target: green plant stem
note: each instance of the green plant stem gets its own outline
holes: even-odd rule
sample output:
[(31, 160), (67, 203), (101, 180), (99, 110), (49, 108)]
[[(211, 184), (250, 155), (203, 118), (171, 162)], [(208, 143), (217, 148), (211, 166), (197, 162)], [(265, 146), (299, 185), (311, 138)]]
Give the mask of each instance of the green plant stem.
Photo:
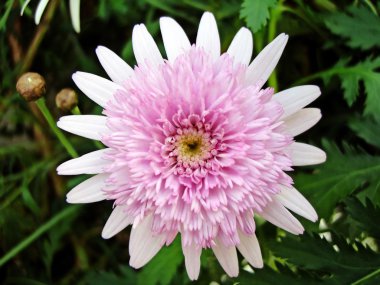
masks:
[(0, 267), (2, 266), (20, 252), (26, 248), (43, 234), (59, 223), (59, 222), (63, 220), (75, 212), (79, 209), (79, 206), (69, 206), (71, 207), (67, 207), (52, 218), (47, 222), (41, 226), (30, 235), (14, 247), (9, 251), (2, 257), (0, 259)]
[(14, 0), (10, 0), (12, 1), (7, 1), (5, 5), (6, 7), (5, 13), (2, 16), (0, 20), (0, 30), (6, 31), (6, 23), (13, 6), (14, 2)]
[[(313, 80), (325, 77), (330, 77), (337, 74), (351, 73), (355, 68), (356, 67), (336, 67), (330, 69), (318, 72), (302, 78), (301, 79), (296, 81), (293, 85), (294, 86), (300, 85)], [(357, 71), (358, 74), (362, 73), (364, 73), (360, 70)]]
[(81, 114), (80, 110), (78, 106), (75, 106), (71, 111), (72, 114), (75, 115), (81, 115)]
[[(268, 43), (272, 41), (275, 37), (276, 36), (277, 24), (278, 20), (280, 17), (283, 10), (282, 5), (283, 0), (280, 0), (276, 7), (271, 10), (271, 14), (268, 29)], [(268, 85), (272, 87), (276, 92), (278, 89), (278, 83), (277, 74), (276, 70), (273, 70), (272, 74), (270, 76), (268, 81)]]
[(350, 284), (352, 285), (356, 285), (360, 284), (374, 276), (378, 274), (380, 274), (380, 268), (372, 272), (360, 279)]
[(263, 49), (264, 45), (264, 31), (262, 28), (261, 30), (255, 33), (254, 34), (254, 47), (256, 54), (259, 54), (262, 49)]
[(78, 155), (75, 149), (57, 126), (55, 121), (46, 105), (45, 99), (44, 98), (40, 98), (40, 99), (36, 101), (36, 104), (48, 123), (48, 124), (63, 146), (67, 151), (70, 155), (70, 156), (74, 158), (79, 156)]

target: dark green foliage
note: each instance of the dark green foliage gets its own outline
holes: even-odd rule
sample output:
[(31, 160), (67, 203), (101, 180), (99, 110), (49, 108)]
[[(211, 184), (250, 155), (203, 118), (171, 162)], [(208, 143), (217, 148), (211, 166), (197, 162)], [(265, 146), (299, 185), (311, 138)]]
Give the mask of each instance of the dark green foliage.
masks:
[(380, 58), (367, 58), (353, 66), (348, 64), (349, 60), (343, 59), (338, 62), (336, 66), (321, 74), (321, 77), (326, 80), (331, 80), (334, 75), (338, 76), (340, 78), (342, 87), (344, 91), (344, 97), (350, 107), (358, 99), (360, 83), (362, 82), (364, 87), (366, 97), (365, 102), (364, 114), (377, 115), (380, 113), (380, 73), (376, 71), (380, 68)]
[(306, 234), (298, 238), (290, 237), (284, 239), (280, 242), (273, 243), (271, 247), (275, 255), (285, 259), (289, 264), (293, 264), (299, 269), (308, 271), (311, 274), (318, 275), (320, 280), (327, 284), (352, 284), (360, 279), (364, 276), (379, 268), (380, 264), (380, 256), (359, 243), (348, 244), (344, 239), (333, 234), (332, 241), (328, 242), (324, 239), (317, 236), (311, 236)]
[(359, 116), (352, 119), (349, 124), (350, 128), (361, 138), (366, 142), (369, 144), (378, 148), (380, 148), (380, 137), (378, 131), (380, 128), (380, 116), (370, 117), (359, 117)]
[[(214, 281), (220, 284), (293, 285), (376, 285), (380, 284), (380, 59), (380, 1), (370, 0), (335, 1), (327, 0), (197, 0), (81, 1), (81, 33), (76, 35), (71, 26), (68, 0), (59, 1), (51, 21), (35, 26), (33, 18), (38, 1), (32, 1), (20, 18), (20, 9), (25, 0), (4, 0), (0, 8), (0, 284), (40, 285), (55, 284), (101, 285), (208, 284)], [(60, 177), (56, 175), (56, 166), (69, 156), (35, 106), (24, 102), (15, 91), (15, 84), (22, 71), (38, 71), (47, 81), (46, 101), (55, 121), (63, 114), (54, 105), (55, 94), (64, 87), (76, 88), (71, 79), (72, 72), (80, 70), (106, 76), (99, 64), (94, 51), (97, 45), (105, 45), (121, 55), (132, 67), (135, 63), (131, 39), (133, 25), (144, 22), (163, 52), (163, 46), (158, 23), (160, 16), (172, 16), (181, 24), (192, 42), (196, 40), (197, 24), (204, 10), (214, 13), (218, 23), (222, 51), (226, 51), (239, 27), (246, 26), (254, 32), (254, 56), (280, 32), (289, 33), (290, 39), (270, 84), (281, 90), (300, 84), (318, 84), (322, 91), (322, 96), (310, 106), (321, 108), (323, 116), (321, 122), (311, 130), (295, 139), (319, 146), (327, 152), (327, 162), (321, 165), (298, 168), (292, 174), (296, 188), (307, 197), (323, 220), (313, 224), (301, 219), (306, 229), (304, 236), (295, 237), (260, 221), (256, 228), (264, 258), (264, 269), (251, 270), (239, 255), (240, 273), (238, 278), (227, 278), (210, 249), (203, 252), (201, 273), (198, 281), (191, 283), (187, 276), (179, 236), (169, 248), (165, 246), (146, 266), (138, 270), (129, 267), (128, 245), (130, 229), (128, 228), (109, 240), (103, 240), (100, 235), (113, 203), (108, 202), (76, 207), (67, 205), (64, 194), (88, 176)], [(80, 155), (100, 147), (89, 140), (66, 135)], [(79, 108), (83, 114), (100, 114), (102, 110), (79, 92)], [(32, 44), (36, 39), (41, 40), (35, 51)]]
[[(178, 237), (171, 246), (163, 248), (153, 259), (147, 266), (143, 268), (137, 280), (137, 285), (153, 285), (155, 284), (168, 285), (176, 274), (179, 266), (181, 266), (183, 261), (183, 256), (181, 247), (181, 243), (179, 237)], [(170, 264), (167, 263), (170, 262)]]
[(327, 153), (327, 162), (317, 168), (314, 173), (301, 173), (295, 176), (296, 185), (312, 202), (315, 206), (319, 215), (324, 218), (329, 218), (337, 203), (360, 188), (363, 189), (364, 193), (374, 199), (380, 205), (380, 194), (369, 190), (372, 187), (377, 187), (380, 170), (380, 157), (375, 156), (371, 156), (362, 152), (358, 152), (346, 146), (343, 152), (335, 145), (325, 143), (323, 148)]
[(378, 239), (380, 239), (380, 228), (376, 217), (380, 217), (380, 207), (373, 204), (370, 199), (366, 199), (363, 203), (357, 199), (349, 198), (345, 200), (346, 209), (347, 213), (350, 218), (353, 225), (360, 230), (363, 231), (371, 237)]
[(119, 285), (131, 285), (136, 284), (136, 275), (134, 271), (128, 266), (122, 266), (119, 268), (119, 272), (116, 273), (112, 271), (108, 272), (104, 271), (98, 271), (92, 270), (88, 272), (85, 277), (78, 285), (102, 285), (106, 284)]
[(351, 6), (344, 11), (333, 13), (326, 17), (325, 23), (329, 30), (338, 36), (345, 38), (347, 41), (347, 45), (353, 48), (369, 49), (375, 47), (375, 46), (380, 47), (380, 38), (377, 36), (380, 32), (380, 18), (371, 10), (364, 6)]
[(269, 9), (275, 7), (278, 1), (279, 0), (244, 0), (242, 4), (242, 8), (240, 12), (240, 17), (245, 19), (249, 28), (250, 28), (255, 32), (259, 31), (266, 24), (269, 17)]

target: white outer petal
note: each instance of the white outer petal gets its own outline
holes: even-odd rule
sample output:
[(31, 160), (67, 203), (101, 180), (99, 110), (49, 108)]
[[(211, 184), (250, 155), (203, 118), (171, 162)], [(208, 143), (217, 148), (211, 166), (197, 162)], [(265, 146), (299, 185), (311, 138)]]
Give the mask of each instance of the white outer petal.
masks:
[(146, 28), (144, 24), (134, 25), (132, 36), (132, 42), (134, 54), (138, 65), (143, 65), (146, 61), (153, 65), (157, 66), (164, 63), (162, 56), (153, 38)]
[(98, 46), (96, 49), (96, 53), (99, 60), (102, 66), (108, 75), (111, 79), (111, 80), (120, 85), (126, 80), (133, 74), (133, 69), (122, 59), (115, 53), (109, 49), (103, 46)]
[(185, 246), (183, 243), (182, 246), (183, 253), (185, 257), (185, 264), (188, 275), (190, 280), (197, 280), (199, 276), (200, 270), (200, 258), (202, 249), (203, 248), (192, 245)]
[(70, 14), (73, 28), (78, 34), (80, 31), (80, 0), (70, 0), (69, 4), (70, 8)]
[(263, 217), (264, 219), (277, 226), (293, 234), (297, 235), (303, 233), (304, 229), (300, 222), (281, 204), (276, 200), (271, 201), (259, 215)]
[(22, 6), (20, 13), (20, 16), (23, 16), (23, 14), (26, 8), (30, 2), (32, 0), (26, 0)]
[(220, 240), (216, 239), (215, 241), (216, 245), (212, 246), (212, 249), (221, 266), (224, 270), (230, 277), (234, 277), (238, 276), (239, 272), (239, 267), (237, 255), (236, 248), (235, 246), (226, 247)]
[(322, 117), (320, 109), (314, 108), (306, 108), (300, 110), (292, 115), (289, 116), (284, 119), (284, 124), (285, 130), (286, 132), (294, 137), (306, 131), (315, 125), (321, 118)]
[(255, 234), (250, 235), (246, 235), (240, 231), (239, 232), (240, 243), (237, 246), (240, 252), (243, 256), (253, 267), (258, 268), (262, 268), (263, 266), (263, 261), (261, 251), (259, 244), (259, 243)]
[(276, 94), (271, 98), (283, 106), (284, 110), (284, 114), (282, 116), (283, 119), (291, 115), (300, 110), (312, 102), (320, 96), (321, 92), (318, 86), (310, 85), (302, 85), (304, 86), (299, 86), (287, 89)]
[(253, 48), (253, 40), (251, 31), (246, 28), (242, 27), (238, 32), (233, 39), (227, 51), (227, 55), (228, 54), (234, 58), (234, 62), (236, 63), (240, 63), (244, 65), (248, 65), (250, 62), (252, 56)]
[(262, 50), (249, 66), (247, 70), (246, 81), (250, 84), (258, 84), (262, 86), (268, 79), (270, 75), (276, 66), (280, 58), (288, 40), (288, 35), (282, 34), (278, 36)]
[(112, 99), (117, 90), (124, 90), (123, 87), (111, 81), (96, 75), (84, 72), (77, 72), (72, 75), (72, 79), (81, 91), (92, 100), (96, 103), (102, 107), (105, 107), (106, 103), (111, 99)]
[(39, 24), (43, 13), (49, 1), (50, 0), (40, 0), (40, 1), (37, 7), (35, 14), (35, 24), (37, 25)]
[(282, 186), (280, 193), (273, 197), (284, 206), (290, 210), (309, 220), (314, 222), (318, 220), (318, 215), (313, 207), (305, 197), (298, 191), (294, 187), (289, 188), (289, 187)]
[(143, 219), (137, 226), (133, 226), (130, 237), (129, 245), (130, 263), (129, 261), (130, 266), (137, 269), (143, 266), (153, 258), (162, 247), (165, 241), (165, 235), (152, 236), (152, 230), (153, 215), (151, 214)]
[(102, 135), (109, 133), (109, 128), (106, 126), (107, 118), (108, 117), (96, 115), (69, 115), (67, 116), (61, 117), (57, 123), (58, 127), (68, 132), (87, 138), (97, 140), (101, 140)]
[(71, 190), (66, 196), (68, 204), (69, 203), (75, 204), (80, 203), (91, 203), (100, 201), (106, 199), (106, 195), (102, 190), (105, 185), (105, 181), (109, 176), (109, 174), (98, 174), (84, 181)]
[(217, 25), (215, 18), (211, 12), (205, 12), (202, 17), (199, 26), (196, 41), (196, 46), (201, 47), (211, 55), (214, 60), (216, 60), (220, 56), (221, 48), (220, 40)]
[(289, 154), (292, 160), (293, 166), (298, 166), (313, 165), (322, 163), (326, 161), (326, 153), (322, 150), (314, 146), (302, 143), (295, 142), (286, 148), (286, 150)]
[(178, 56), (188, 50), (191, 46), (190, 42), (186, 34), (182, 28), (174, 19), (167, 17), (160, 17), (160, 27), (167, 56), (169, 61), (173, 62)]
[(125, 206), (121, 205), (117, 205), (113, 210), (106, 223), (103, 229), (101, 234), (104, 239), (108, 239), (112, 237), (121, 231), (129, 225), (133, 223), (133, 218), (132, 218), (125, 213)]
[(59, 175), (68, 175), (89, 174), (94, 174), (105, 173), (104, 168), (112, 163), (112, 161), (103, 158), (105, 152), (106, 152), (110, 149), (102, 149), (100, 150), (94, 151), (73, 159), (67, 161), (63, 163), (57, 167), (57, 171)]

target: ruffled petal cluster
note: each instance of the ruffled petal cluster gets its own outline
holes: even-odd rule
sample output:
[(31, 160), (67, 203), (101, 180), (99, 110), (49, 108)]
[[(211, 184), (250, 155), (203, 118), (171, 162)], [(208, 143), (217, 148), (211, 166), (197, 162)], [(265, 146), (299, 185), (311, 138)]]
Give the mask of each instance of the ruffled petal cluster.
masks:
[(133, 69), (113, 52), (104, 47), (98, 47), (96, 51), (100, 62), (112, 81), (85, 72), (75, 72), (73, 79), (79, 88), (91, 99), (104, 108), (102, 116), (86, 115), (62, 117), (58, 123), (59, 128), (84, 137), (100, 141), (107, 147), (61, 164), (57, 170), (61, 175), (95, 174), (68, 193), (67, 200), (71, 203), (86, 203), (104, 200), (114, 200), (114, 208), (102, 232), (103, 238), (110, 238), (128, 226), (132, 225), (129, 249), (131, 267), (138, 268), (146, 264), (164, 244), (169, 245), (176, 236), (180, 236), (188, 274), (191, 280), (199, 278), (201, 249), (211, 248), (228, 276), (237, 276), (239, 271), (236, 247), (252, 266), (259, 267), (263, 265), (259, 244), (255, 234), (254, 215), (259, 215), (268, 221), (293, 234), (302, 234), (303, 227), (290, 210), (312, 221), (318, 220), (316, 212), (306, 199), (292, 186), (293, 182), (286, 172), (297, 166), (321, 163), (326, 159), (324, 151), (313, 146), (295, 142), (294, 137), (315, 125), (322, 116), (317, 108), (303, 108), (321, 95), (317, 86), (300, 86), (274, 94), (273, 88), (262, 88), (283, 53), (288, 37), (282, 33), (251, 62), (253, 44), (251, 32), (244, 27), (237, 33), (226, 53), (221, 54), (218, 31), (213, 14), (206, 12), (200, 22), (196, 43), (192, 45), (180, 25), (171, 18), (161, 18), (160, 23), (167, 59), (163, 58), (155, 42), (143, 24), (134, 26), (132, 39), (137, 65)]

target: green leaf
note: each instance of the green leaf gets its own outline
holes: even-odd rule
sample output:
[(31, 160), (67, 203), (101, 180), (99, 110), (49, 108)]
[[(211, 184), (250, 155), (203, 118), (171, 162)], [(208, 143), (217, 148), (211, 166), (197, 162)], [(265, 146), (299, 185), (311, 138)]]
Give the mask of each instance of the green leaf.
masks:
[(323, 71), (306, 79), (301, 82), (320, 77), (327, 82), (336, 75), (341, 79), (344, 92), (344, 97), (350, 107), (356, 100), (359, 94), (360, 83), (363, 82), (365, 92), (366, 96), (364, 114), (368, 115), (379, 116), (380, 112), (380, 72), (375, 71), (380, 68), (380, 57), (374, 58), (369, 57), (353, 66), (348, 66), (349, 59), (342, 58), (334, 67), (326, 71)]
[(329, 218), (337, 203), (341, 201), (360, 187), (365, 188), (369, 191), (363, 190), (362, 194), (370, 196), (373, 189), (368, 186), (373, 186), (377, 184), (380, 171), (380, 157), (372, 156), (363, 153), (359, 153), (346, 146), (344, 154), (337, 146), (324, 142), (324, 148), (327, 153), (327, 161), (323, 164), (313, 173), (301, 173), (295, 176), (295, 186), (300, 185), (300, 189), (315, 207), (320, 217)]
[(87, 273), (87, 274), (80, 284), (91, 285), (103, 285), (107, 284), (118, 285), (136, 285), (136, 275), (132, 268), (127, 265), (124, 266), (120, 266), (119, 270), (120, 274), (112, 272), (98, 271), (91, 271)]
[(182, 264), (183, 260), (183, 256), (181, 248), (181, 244), (180, 239), (177, 238), (171, 245), (160, 250), (160, 251), (142, 270), (138, 277), (138, 285), (153, 285), (157, 284), (164, 285), (168, 285), (173, 278), (176, 274), (178, 266)]
[(279, 0), (244, 0), (240, 12), (240, 18), (244, 18), (249, 28), (250, 28), (255, 32), (259, 31), (262, 27), (266, 25), (267, 21), (269, 18), (269, 9), (275, 7), (278, 1)]
[(380, 117), (358, 117), (349, 122), (349, 126), (357, 135), (368, 143), (379, 148), (380, 148), (380, 138), (379, 134), (380, 126)]
[(380, 47), (380, 37), (378, 36), (380, 33), (380, 18), (364, 6), (351, 6), (344, 12), (335, 12), (331, 14), (326, 18), (325, 23), (328, 29), (333, 33), (339, 36), (341, 36), (347, 39), (347, 45), (353, 48), (369, 49), (376, 46)]
[(378, 275), (369, 276), (371, 273), (376, 272), (380, 265), (380, 255), (375, 253), (369, 249), (364, 247), (359, 243), (348, 244), (344, 238), (340, 238), (332, 233), (332, 238), (333, 242), (329, 242), (317, 236), (304, 235), (298, 238), (290, 237), (285, 238), (280, 242), (272, 242), (271, 248), (275, 255), (285, 259), (287, 262), (296, 266), (300, 269), (308, 271), (315, 274), (317, 278), (324, 281), (323, 284), (334, 284), (338, 285), (345, 284), (358, 284), (357, 281), (362, 280), (364, 276), (368, 276), (366, 283), (359, 283), (362, 284), (373, 284), (374, 279), (378, 280)]
[(256, 270), (253, 274), (245, 271), (242, 271), (236, 279), (237, 283), (232, 284), (249, 285), (253, 284), (258, 285), (282, 285), (286, 284), (297, 285), (302, 285), (306, 284), (310, 285), (319, 284), (319, 282), (310, 278), (310, 276), (301, 276), (299, 271), (297, 275), (288, 268), (276, 262), (277, 272), (266, 265), (263, 269)]
[(346, 210), (351, 219), (350, 224), (354, 223), (356, 227), (363, 231), (368, 233), (372, 237), (376, 238), (380, 238), (380, 228), (378, 222), (379, 221), (373, 217), (380, 217), (380, 207), (376, 207), (368, 198), (365, 203), (365, 204), (360, 202), (358, 199), (350, 198), (345, 200)]

